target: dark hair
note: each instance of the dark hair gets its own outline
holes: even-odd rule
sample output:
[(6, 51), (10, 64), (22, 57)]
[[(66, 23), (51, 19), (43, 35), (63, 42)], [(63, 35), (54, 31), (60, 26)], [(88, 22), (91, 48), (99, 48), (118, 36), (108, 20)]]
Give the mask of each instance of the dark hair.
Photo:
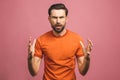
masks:
[(68, 10), (65, 5), (61, 3), (59, 3), (51, 5), (49, 9), (48, 10), (49, 17), (51, 15), (51, 11), (54, 9), (60, 10), (58, 9), (64, 9), (67, 17), (68, 13)]

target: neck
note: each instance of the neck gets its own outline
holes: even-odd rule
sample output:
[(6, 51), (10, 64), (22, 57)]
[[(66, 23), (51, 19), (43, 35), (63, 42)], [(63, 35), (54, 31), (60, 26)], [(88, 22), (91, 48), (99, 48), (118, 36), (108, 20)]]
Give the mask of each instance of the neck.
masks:
[(53, 34), (56, 36), (62, 36), (66, 33), (66, 29), (65, 28), (62, 32), (58, 33), (56, 33), (53, 29)]

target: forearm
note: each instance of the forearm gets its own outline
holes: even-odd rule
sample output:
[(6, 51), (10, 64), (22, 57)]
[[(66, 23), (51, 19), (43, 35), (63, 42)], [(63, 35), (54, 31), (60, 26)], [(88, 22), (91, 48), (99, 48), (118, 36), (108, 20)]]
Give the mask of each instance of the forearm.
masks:
[(36, 75), (32, 65), (32, 60), (28, 59), (28, 68), (31, 75), (34, 76)]
[(84, 57), (83, 63), (79, 65), (79, 72), (84, 76), (88, 71), (90, 64), (90, 59), (89, 55), (88, 55)]
[(87, 40), (87, 44), (88, 43), (86, 48), (82, 42), (80, 42), (82, 48), (83, 54), (84, 52), (84, 57), (80, 57), (78, 60), (79, 72), (84, 76), (88, 71), (90, 64), (90, 56), (89, 56), (92, 49), (93, 44), (92, 44), (91, 40)]
[(39, 69), (40, 61), (40, 59), (39, 59), (34, 56), (30, 58), (28, 58), (28, 68), (31, 75), (34, 76), (38, 73)]

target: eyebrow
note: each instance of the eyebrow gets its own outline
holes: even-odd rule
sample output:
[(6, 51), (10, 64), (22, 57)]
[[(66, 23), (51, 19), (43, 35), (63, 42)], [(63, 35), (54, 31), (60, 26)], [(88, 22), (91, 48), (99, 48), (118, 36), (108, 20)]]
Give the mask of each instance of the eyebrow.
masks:
[[(50, 16), (53, 18), (58, 18), (57, 16)], [(65, 18), (64, 17), (64, 16), (60, 16), (59, 18)]]

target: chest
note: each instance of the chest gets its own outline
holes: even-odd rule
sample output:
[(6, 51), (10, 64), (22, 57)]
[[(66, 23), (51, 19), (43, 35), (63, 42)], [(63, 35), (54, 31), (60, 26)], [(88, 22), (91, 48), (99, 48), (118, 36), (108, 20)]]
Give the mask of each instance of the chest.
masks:
[(76, 52), (78, 48), (78, 44), (75, 40), (69, 39), (66, 40), (62, 39), (55, 39), (47, 41), (42, 44), (42, 51), (44, 55), (45, 56), (51, 59), (55, 59), (58, 60), (63, 59), (67, 59), (75, 56)]

